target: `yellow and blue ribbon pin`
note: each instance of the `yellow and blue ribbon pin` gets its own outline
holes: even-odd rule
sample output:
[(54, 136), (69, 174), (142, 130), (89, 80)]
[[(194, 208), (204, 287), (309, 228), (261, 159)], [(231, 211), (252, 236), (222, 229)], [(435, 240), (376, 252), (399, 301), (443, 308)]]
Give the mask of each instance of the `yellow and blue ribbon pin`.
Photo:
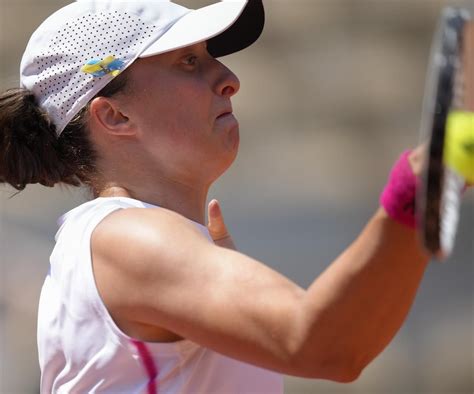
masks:
[(110, 74), (115, 77), (119, 74), (124, 66), (124, 62), (116, 58), (112, 55), (110, 55), (101, 60), (99, 59), (93, 59), (88, 61), (85, 65), (81, 67), (81, 71), (85, 73), (90, 74), (94, 77), (101, 77)]

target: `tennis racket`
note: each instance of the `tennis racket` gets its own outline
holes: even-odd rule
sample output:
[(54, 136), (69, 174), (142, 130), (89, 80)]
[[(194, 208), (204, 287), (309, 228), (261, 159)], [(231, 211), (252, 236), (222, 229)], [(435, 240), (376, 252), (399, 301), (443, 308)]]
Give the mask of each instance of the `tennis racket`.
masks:
[(420, 133), (423, 142), (426, 146), (421, 182), (417, 197), (417, 212), (422, 243), (428, 252), (436, 259), (443, 260), (449, 256), (453, 248), (459, 218), (462, 193), (467, 183), (474, 183), (474, 33), (473, 25), (470, 14), (467, 10), (448, 7), (443, 9), (432, 46), (424, 99)]

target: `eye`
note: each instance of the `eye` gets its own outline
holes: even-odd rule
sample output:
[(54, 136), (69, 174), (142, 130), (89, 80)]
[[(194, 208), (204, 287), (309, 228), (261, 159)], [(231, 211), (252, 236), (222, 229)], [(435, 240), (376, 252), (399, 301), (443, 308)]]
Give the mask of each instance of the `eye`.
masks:
[(194, 66), (197, 64), (197, 60), (198, 60), (197, 56), (193, 55), (189, 55), (185, 57), (182, 62), (187, 66)]

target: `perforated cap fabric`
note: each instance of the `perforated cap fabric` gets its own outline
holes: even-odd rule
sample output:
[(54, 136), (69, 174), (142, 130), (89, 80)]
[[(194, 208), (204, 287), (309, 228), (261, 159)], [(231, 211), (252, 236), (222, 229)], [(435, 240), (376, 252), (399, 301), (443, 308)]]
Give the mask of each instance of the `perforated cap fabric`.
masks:
[(197, 10), (192, 10), (166, 0), (138, 0), (132, 1), (110, 0), (79, 0), (56, 12), (44, 21), (32, 35), (22, 58), (20, 69), (20, 85), (33, 92), (40, 107), (47, 112), (59, 135), (78, 112), (109, 82), (138, 58), (152, 56), (207, 40), (209, 52), (216, 57), (232, 53), (251, 45), (259, 36), (263, 28), (264, 18), (262, 0), (225, 0)]

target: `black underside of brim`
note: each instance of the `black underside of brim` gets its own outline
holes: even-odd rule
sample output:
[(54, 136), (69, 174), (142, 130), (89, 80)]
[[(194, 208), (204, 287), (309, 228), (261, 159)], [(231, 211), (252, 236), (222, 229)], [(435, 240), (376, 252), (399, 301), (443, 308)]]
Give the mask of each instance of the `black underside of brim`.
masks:
[(262, 0), (249, 0), (245, 8), (237, 21), (221, 34), (208, 40), (208, 50), (211, 55), (215, 57), (221, 57), (241, 50), (249, 46), (255, 42), (261, 34), (264, 24), (265, 18)]

